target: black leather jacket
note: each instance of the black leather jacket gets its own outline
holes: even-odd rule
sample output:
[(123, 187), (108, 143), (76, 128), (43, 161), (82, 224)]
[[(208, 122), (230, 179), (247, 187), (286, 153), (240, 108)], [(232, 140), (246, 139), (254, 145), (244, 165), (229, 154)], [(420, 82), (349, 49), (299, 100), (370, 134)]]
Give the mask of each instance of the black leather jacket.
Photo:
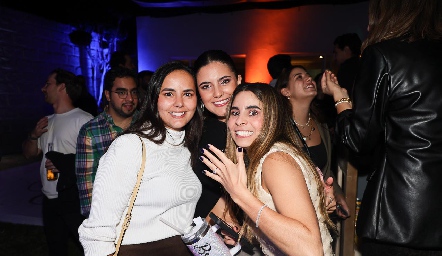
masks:
[(369, 46), (363, 52), (360, 69), (355, 81), (353, 96), (353, 109), (341, 112), (337, 118), (337, 131), (340, 141), (353, 150), (362, 154), (375, 151), (377, 156), (374, 160), (376, 168), (369, 177), (359, 213), (357, 225), (357, 236), (406, 247), (426, 249), (442, 249), (442, 42), (421, 40), (411, 43), (404, 42), (398, 39), (392, 39)]

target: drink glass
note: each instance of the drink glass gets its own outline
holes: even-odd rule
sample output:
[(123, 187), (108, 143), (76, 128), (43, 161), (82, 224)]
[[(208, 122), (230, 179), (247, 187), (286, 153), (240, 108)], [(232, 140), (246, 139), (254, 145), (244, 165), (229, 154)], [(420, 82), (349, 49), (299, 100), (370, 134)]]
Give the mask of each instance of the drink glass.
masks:
[[(54, 181), (58, 179), (59, 174), (57, 170), (55, 169), (47, 169), (47, 180), (50, 181)], [(51, 151), (53, 151), (53, 143), (51, 142), (49, 143), (48, 144), (48, 152)]]
[(224, 243), (220, 236), (216, 232), (205, 220), (200, 217), (194, 219), (195, 226), (192, 227), (190, 231), (185, 233), (181, 237), (183, 241), (192, 253), (195, 256), (229, 256), (233, 255), (229, 249)]

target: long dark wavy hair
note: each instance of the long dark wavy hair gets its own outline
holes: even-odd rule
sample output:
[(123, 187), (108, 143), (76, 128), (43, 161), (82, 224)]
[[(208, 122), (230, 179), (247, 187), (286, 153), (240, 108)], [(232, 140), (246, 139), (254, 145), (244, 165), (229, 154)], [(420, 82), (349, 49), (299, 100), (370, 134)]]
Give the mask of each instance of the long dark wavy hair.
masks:
[[(307, 72), (307, 70), (304, 66), (300, 65), (291, 65), (291, 66), (284, 69), (281, 73), (276, 82), (275, 87), (278, 93), (281, 93), (281, 89), (283, 88), (287, 88), (288, 84), (290, 80), (290, 73), (291, 73), (293, 69), (298, 68), (302, 69)], [(323, 115), (322, 115), (318, 105), (317, 104), (313, 99), (310, 105), (310, 111), (315, 119), (324, 124), (325, 120), (325, 119)], [(287, 102), (290, 106), (290, 108), (292, 108), (291, 104), (289, 100), (287, 100)], [(302, 145), (300, 141), (299, 140), (300, 145)], [(314, 81), (313, 77), (312, 80)], [(286, 99), (285, 96), (284, 99)]]
[[(235, 98), (240, 92), (247, 91), (252, 92), (262, 103), (263, 107), (264, 121), (263, 126), (259, 135), (246, 150), (245, 162), (248, 163), (246, 167), (247, 171), (247, 188), (257, 197), (257, 185), (255, 182), (255, 177), (260, 161), (265, 154), (269, 152), (271, 148), (275, 143), (280, 142), (289, 146), (293, 151), (297, 155), (307, 163), (309, 172), (315, 177), (315, 181), (318, 189), (318, 194), (321, 200), (320, 207), (320, 212), (329, 228), (336, 231), (336, 227), (327, 213), (325, 203), (324, 187), (320, 176), (316, 169), (316, 167), (298, 143), (299, 138), (296, 133), (290, 121), (290, 111), (283, 97), (276, 90), (276, 89), (265, 83), (245, 83), (238, 86), (233, 93), (231, 102), (230, 102), (227, 113), (230, 113), (231, 108)], [(234, 162), (237, 163), (236, 153), (237, 147), (228, 129), (227, 134), (226, 156)], [(250, 226), (254, 224), (254, 220), (244, 216), (243, 224), (241, 232), (247, 239), (251, 241), (253, 236)], [(231, 116), (227, 115), (227, 122)], [(291, 203), (296, 203), (296, 199)]]
[(369, 12), (368, 17), (369, 21), (369, 33), (362, 45), (362, 51), (369, 45), (386, 40), (396, 38), (402, 38), (407, 41), (412, 42), (421, 39), (438, 40), (442, 40), (442, 1), (438, 0), (370, 0), (369, 5)]
[[(158, 100), (162, 85), (167, 76), (174, 71), (181, 70), (186, 72), (192, 76), (194, 81), (196, 94), (197, 92), (195, 75), (192, 70), (187, 66), (181, 62), (173, 61), (165, 64), (156, 70), (151, 79), (148, 86), (145, 99), (143, 99), (143, 105), (141, 108), (139, 118), (122, 134), (134, 133), (140, 136), (148, 139), (157, 144), (162, 144), (166, 137), (166, 127), (158, 112)], [(188, 148), (191, 154), (191, 163), (193, 167), (197, 160), (198, 161), (199, 154), (198, 147), (199, 140), (202, 132), (202, 110), (200, 106), (199, 100), (198, 98), (197, 107), (195, 114), (189, 122), (184, 128), (185, 132), (184, 146)], [(142, 132), (147, 132), (146, 134)]]

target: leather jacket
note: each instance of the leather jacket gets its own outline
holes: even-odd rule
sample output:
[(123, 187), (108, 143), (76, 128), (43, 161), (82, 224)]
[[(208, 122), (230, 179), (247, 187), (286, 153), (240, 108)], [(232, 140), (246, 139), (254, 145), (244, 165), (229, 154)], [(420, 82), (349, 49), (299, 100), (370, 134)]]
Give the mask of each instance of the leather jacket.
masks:
[(363, 52), (360, 69), (356, 77), (353, 92), (353, 109), (341, 112), (337, 117), (336, 131), (341, 142), (359, 154), (375, 152), (375, 169), (368, 179), (357, 221), (357, 234), (359, 238), (373, 239), (378, 242), (383, 242), (411, 248), (442, 250), (442, 76), (442, 42), (422, 40), (409, 43), (396, 38), (368, 46)]

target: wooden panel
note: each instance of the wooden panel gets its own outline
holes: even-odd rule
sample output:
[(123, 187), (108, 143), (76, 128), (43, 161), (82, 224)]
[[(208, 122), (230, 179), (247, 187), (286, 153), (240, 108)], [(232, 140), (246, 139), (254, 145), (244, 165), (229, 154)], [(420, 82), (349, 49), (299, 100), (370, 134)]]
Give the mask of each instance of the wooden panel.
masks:
[(336, 255), (343, 256), (355, 256), (355, 216), (357, 193), (358, 171), (352, 164), (348, 162), (348, 150), (342, 145), (338, 150), (338, 171), (337, 176), (338, 182), (341, 186), (344, 192), (346, 199), (350, 212), (350, 217), (345, 220), (340, 222), (338, 229), (340, 232), (336, 246)]

